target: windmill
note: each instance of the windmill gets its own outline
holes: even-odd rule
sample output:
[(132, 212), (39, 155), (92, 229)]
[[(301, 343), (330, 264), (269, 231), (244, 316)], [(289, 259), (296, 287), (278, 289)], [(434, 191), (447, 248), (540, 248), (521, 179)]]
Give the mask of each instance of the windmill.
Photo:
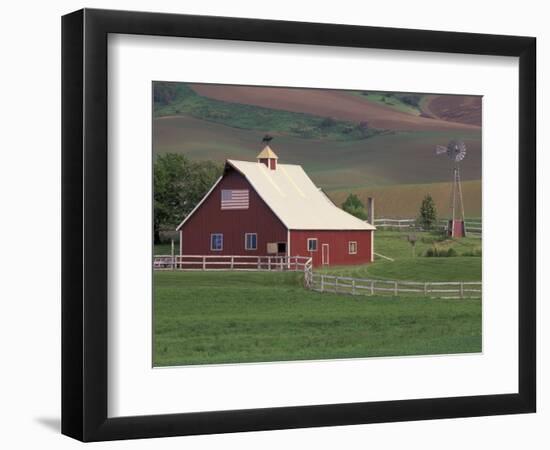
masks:
[(451, 140), (447, 146), (436, 145), (436, 155), (446, 154), (453, 163), (453, 177), (450, 204), (451, 214), (447, 230), (449, 236), (456, 238), (465, 237), (466, 233), (464, 218), (464, 208), (461, 184), (459, 163), (466, 157), (466, 147), (463, 141)]

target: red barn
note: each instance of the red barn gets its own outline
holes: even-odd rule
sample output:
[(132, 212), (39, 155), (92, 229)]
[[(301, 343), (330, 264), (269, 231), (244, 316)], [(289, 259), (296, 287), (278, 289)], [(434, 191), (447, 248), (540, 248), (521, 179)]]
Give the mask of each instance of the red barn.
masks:
[(267, 145), (258, 156), (256, 162), (227, 160), (223, 174), (194, 209), (177, 228), (180, 234), (180, 255), (189, 255), (312, 256), (313, 266), (361, 264), (373, 262), (373, 236), (374, 226), (351, 215), (336, 206), (311, 180), (299, 165), (279, 164), (277, 155)]

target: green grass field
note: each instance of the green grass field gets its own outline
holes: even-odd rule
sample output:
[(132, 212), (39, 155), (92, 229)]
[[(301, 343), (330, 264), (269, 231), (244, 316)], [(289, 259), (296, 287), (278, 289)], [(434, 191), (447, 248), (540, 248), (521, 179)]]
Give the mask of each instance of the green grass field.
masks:
[[(426, 251), (435, 245), (437, 248), (446, 250), (452, 248), (456, 251), (459, 256), (477, 250), (481, 249), (482, 242), (480, 238), (470, 237), (459, 239), (454, 239), (448, 238), (436, 232), (415, 232), (417, 239), (415, 250), (417, 257), (424, 255)], [(408, 232), (390, 231), (384, 231), (380, 229), (375, 232), (375, 252), (380, 253), (394, 259), (399, 259), (412, 257), (412, 250), (411, 245), (407, 239)], [(444, 259), (442, 258), (424, 258), (427, 259)], [(444, 258), (448, 260), (454, 258)]]
[[(464, 256), (481, 251), (481, 239), (470, 237), (455, 240), (444, 238), (439, 233), (416, 232), (417, 240), (415, 250), (417, 256), (413, 257), (411, 244), (407, 241), (407, 232), (391, 231), (375, 231), (375, 252), (396, 260), (390, 261), (380, 257), (375, 257), (375, 262), (367, 265), (336, 267), (332, 266), (321, 270), (324, 272), (335, 275), (349, 276), (359, 278), (368, 278), (424, 282), (429, 281), (482, 281), (482, 258), (478, 256)], [(428, 257), (424, 256), (427, 250), (435, 246), (441, 250), (454, 249), (457, 255), (453, 257)]]
[(370, 265), (355, 266), (330, 267), (321, 271), (330, 274), (361, 278), (426, 282), (432, 282), (445, 281), (449, 282), (460, 281), (481, 281), (481, 257), (444, 257), (434, 258), (418, 257), (414, 258), (410, 257), (394, 261), (394, 262), (381, 259), (376, 259), (374, 263)]
[(301, 275), (296, 273), (232, 272), (155, 272), (154, 325), (154, 366), (348, 358), (382, 356), (464, 353), (481, 352), (481, 300), (471, 299), (458, 301), (426, 298), (375, 297), (356, 297), (312, 292), (303, 289)]

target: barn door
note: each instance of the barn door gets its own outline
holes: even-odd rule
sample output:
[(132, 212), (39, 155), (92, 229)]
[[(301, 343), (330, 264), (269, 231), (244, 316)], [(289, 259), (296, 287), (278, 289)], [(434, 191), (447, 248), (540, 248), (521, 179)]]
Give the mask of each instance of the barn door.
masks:
[(322, 264), (325, 265), (329, 265), (329, 244), (322, 244)]

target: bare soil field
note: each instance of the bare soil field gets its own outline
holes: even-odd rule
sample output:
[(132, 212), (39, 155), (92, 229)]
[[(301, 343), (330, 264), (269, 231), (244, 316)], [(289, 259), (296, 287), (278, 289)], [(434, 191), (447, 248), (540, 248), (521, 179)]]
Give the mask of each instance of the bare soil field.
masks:
[(478, 126), (481, 127), (482, 117), (482, 96), (438, 95), (428, 95), (421, 104), (421, 108), (424, 114), (434, 118), (443, 120)]
[[(200, 95), (214, 99), (229, 102), (253, 105), (268, 108), (331, 117), (336, 119), (356, 122), (367, 121), (372, 128), (409, 131), (452, 130), (472, 130), (479, 127), (474, 124), (453, 122), (436, 118), (423, 117), (405, 113), (383, 105), (371, 102), (367, 98), (351, 95), (345, 91), (317, 89), (279, 88), (204, 84), (188, 84), (192, 89)], [(436, 110), (442, 112), (442, 107)]]
[[(342, 205), (350, 192), (355, 192), (366, 206), (368, 197), (375, 197), (375, 218), (415, 218), (418, 214), (422, 199), (427, 193), (432, 196), (436, 205), (438, 217), (445, 218), (449, 215), (449, 211), (451, 188), (451, 183), (447, 182), (411, 185), (400, 185), (357, 189), (328, 192), (329, 197), (338, 205)], [(481, 180), (463, 181), (462, 186), (465, 209), (465, 216), (470, 217), (481, 217)]]
[[(300, 164), (318, 186), (328, 190), (356, 188), (377, 185), (412, 184), (450, 181), (452, 166), (445, 156), (435, 156), (434, 149), (437, 144), (445, 145), (451, 137), (463, 139), (468, 147), (468, 156), (461, 165), (463, 180), (481, 179), (481, 149), (480, 128), (473, 131), (465, 130), (451, 132), (435, 131), (398, 132), (357, 141), (331, 141), (299, 138), (276, 134), (272, 145), (279, 157), (281, 163)], [(259, 150), (264, 133), (256, 130), (239, 129), (182, 115), (153, 119), (153, 149), (155, 153), (175, 152), (184, 154), (195, 160), (210, 159), (221, 162), (227, 159), (255, 160)]]

